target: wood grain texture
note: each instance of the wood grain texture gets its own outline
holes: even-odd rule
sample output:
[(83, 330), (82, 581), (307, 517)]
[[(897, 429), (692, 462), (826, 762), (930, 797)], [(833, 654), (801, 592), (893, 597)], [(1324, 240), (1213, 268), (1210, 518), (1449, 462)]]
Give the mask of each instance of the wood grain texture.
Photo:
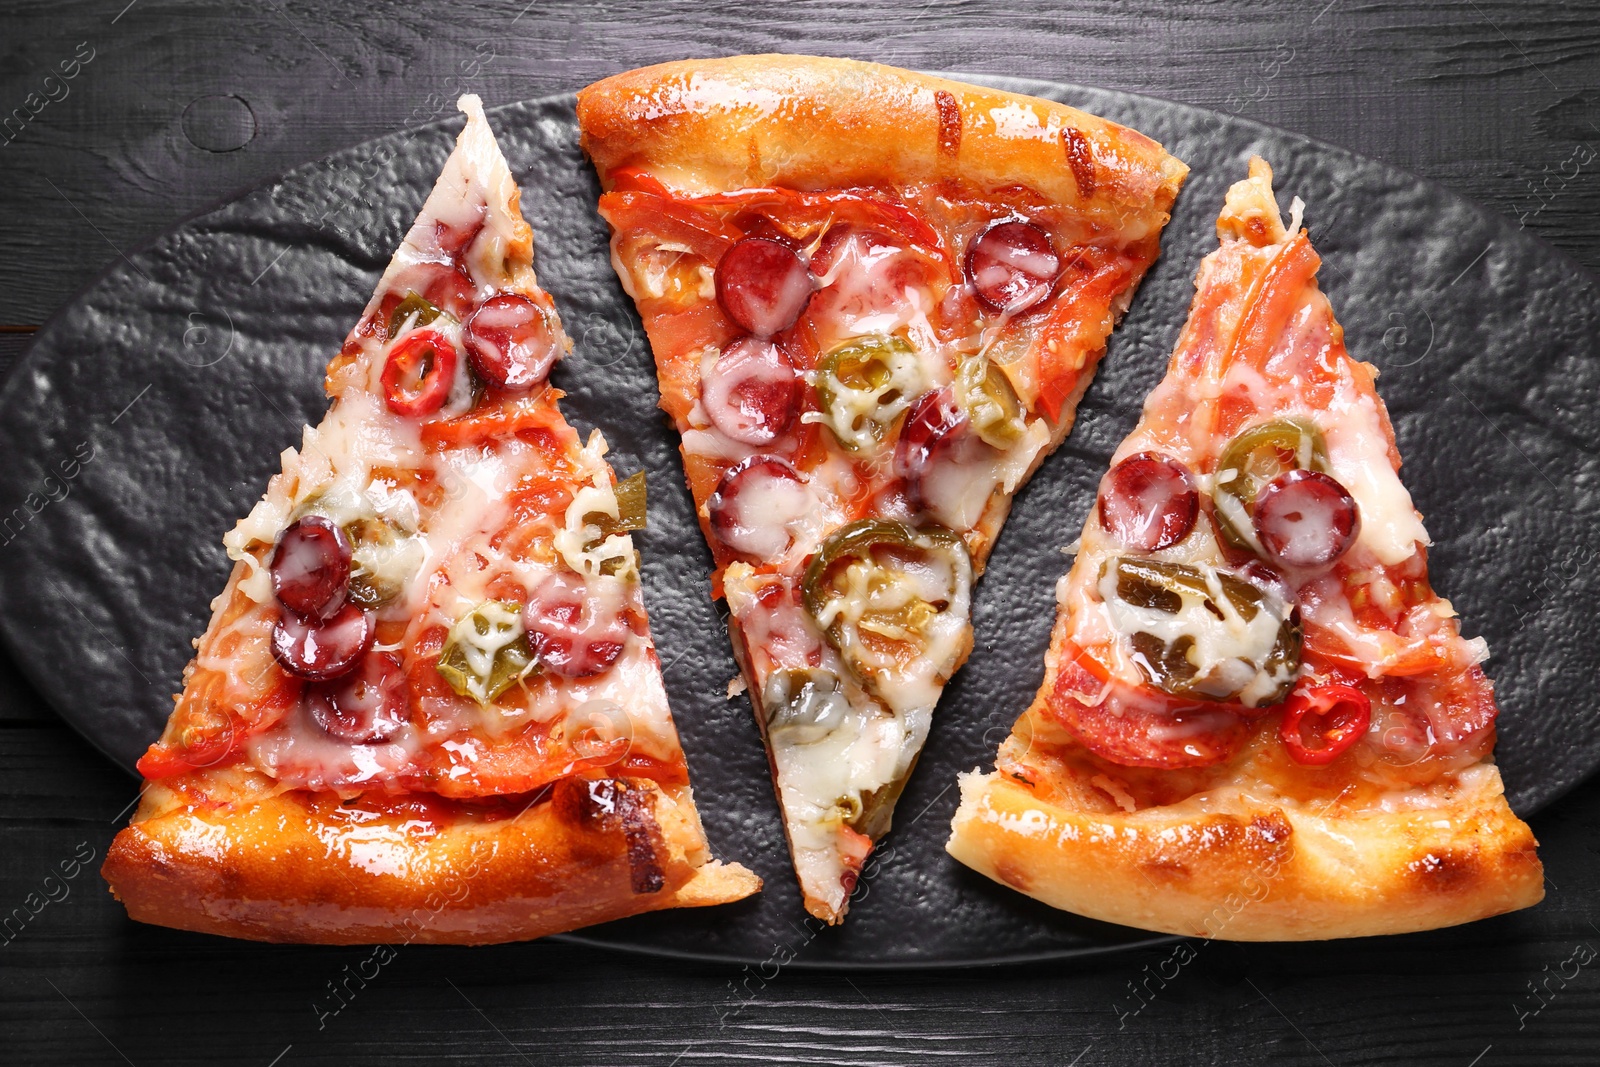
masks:
[[(554, 942), (476, 950), (404, 947), (379, 967), (369, 951), (249, 945), (131, 925), (94, 872), (136, 786), (46, 710), (8, 663), (0, 663), (0, 1038), (6, 1062), (52, 1064), (420, 1062), (489, 1064), (912, 1063), (1143, 1064), (1590, 1064), (1600, 1060), (1600, 934), (1591, 904), (1600, 888), (1600, 783), (1585, 786), (1533, 820), (1549, 873), (1549, 897), (1538, 909), (1454, 931), (1324, 946), (1193, 944), (1070, 967), (850, 976), (773, 968), (746, 971), (623, 957)], [(0, 326), (36, 326), (110, 261), (190, 212), (298, 162), (444, 113), (459, 90), (477, 90), (490, 104), (573, 88), (626, 67), (690, 55), (785, 49), (873, 58), (920, 68), (1031, 75), (1149, 93), (1276, 123), (1429, 176), (1524, 224), (1592, 269), (1600, 264), (1600, 117), (1589, 102), (1600, 87), (1600, 7), (1491, 0), (1423, 4), (1094, 1), (1063, 10), (950, 0), (846, 6), (833, 4), (543, 3), (417, 0), (403, 6), (276, 0), (257, 5), (208, 5), (167, 0), (26, 1), (0, 12), (0, 120), (19, 107), (29, 119), (0, 133)], [(58, 73), (85, 41), (94, 55), (64, 84)], [(0, 369), (17, 356), (19, 334), (0, 334)]]

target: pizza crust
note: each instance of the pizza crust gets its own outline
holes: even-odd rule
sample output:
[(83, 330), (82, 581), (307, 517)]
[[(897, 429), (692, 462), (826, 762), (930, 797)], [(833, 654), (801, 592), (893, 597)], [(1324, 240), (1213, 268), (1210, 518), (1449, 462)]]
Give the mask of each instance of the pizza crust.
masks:
[[(131, 826), (117, 834), (101, 872), (135, 921), (259, 941), (334, 944), (398, 943), (485, 944), (530, 939), (648, 911), (734, 902), (761, 889), (760, 879), (742, 866), (711, 860), (686, 788), (679, 800), (648, 781), (629, 780), (622, 784), (651, 815), (654, 829), (627, 833), (622, 819), (590, 800), (584, 780), (566, 779), (515, 817), (494, 819), (462, 815), (430, 834), (383, 822), (350, 820), (296, 791), (238, 804), (186, 803), (164, 787), (152, 786)], [(638, 891), (652, 870), (659, 872), (660, 889)]]
[(1543, 898), (1543, 874), (1532, 832), (1508, 809), (1497, 768), (1486, 763), (1462, 775), (1451, 792), (1436, 794), (1437, 805), (1400, 811), (1318, 813), (1295, 806), (1239, 800), (1205, 812), (1192, 803), (1109, 814), (1076, 810), (1040, 797), (1030, 785), (998, 772), (961, 775), (962, 799), (946, 849), (958, 860), (991, 878), (1057, 908), (1105, 921), (1175, 934), (1241, 941), (1315, 940), (1417, 931), (1458, 924), (1531, 906)]
[(958, 176), (984, 187), (1023, 185), (1133, 240), (1143, 236), (1128, 229), (1143, 220), (1151, 235), (1159, 233), (1188, 168), (1143, 134), (1061, 104), (860, 61), (794, 55), (757, 55), (666, 63), (618, 74), (578, 92), (582, 144), (609, 188), (615, 171), (637, 165), (683, 196), (776, 185), (799, 189), (900, 186)]

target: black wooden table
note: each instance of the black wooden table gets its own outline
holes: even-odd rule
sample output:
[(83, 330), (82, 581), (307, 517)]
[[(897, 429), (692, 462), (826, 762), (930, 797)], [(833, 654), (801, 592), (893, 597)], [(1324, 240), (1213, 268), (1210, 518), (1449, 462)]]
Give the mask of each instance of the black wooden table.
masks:
[[(137, 786), (62, 724), (0, 656), (0, 1062), (61, 1064), (445, 1062), (527, 1064), (819, 1063), (1271, 1064), (1594, 1064), (1600, 1061), (1600, 852), (1600, 784), (1590, 782), (1533, 819), (1550, 880), (1540, 908), (1453, 931), (1351, 943), (1275, 946), (1189, 943), (1088, 963), (892, 974), (721, 967), (630, 957), (551, 942), (513, 950), (408, 948), (376, 961), (370, 950), (257, 946), (130, 924), (95, 872)], [(1425, 175), (1514, 219), (1594, 270), (1600, 263), (1600, 112), (1600, 6), (1497, 0), (1436, 4), (1219, 0), (1187, 6), (1105, 0), (1053, 11), (1040, 4), (919, 3), (643, 4), (350, 3), (7, 0), (0, 16), (0, 369), (19, 358), (32, 331), (107, 264), (185, 215), (288, 167), (372, 136), (448, 114), (459, 91), (478, 91), (490, 105), (580, 86), (619, 69), (690, 55), (787, 50), (846, 55), (929, 69), (1028, 75), (1148, 93), (1282, 125)]]

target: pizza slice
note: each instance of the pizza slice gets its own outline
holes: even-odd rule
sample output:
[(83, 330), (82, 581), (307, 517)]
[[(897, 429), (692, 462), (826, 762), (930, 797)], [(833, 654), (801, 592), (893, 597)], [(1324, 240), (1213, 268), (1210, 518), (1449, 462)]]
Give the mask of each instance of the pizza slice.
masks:
[(1201, 263), (1191, 312), (1168, 369), (1102, 481), (1072, 569), (1057, 588), (1060, 606), (1040, 692), (1001, 748), (994, 773), (965, 775), (948, 851), (973, 869), (1061, 909), (1145, 929), (1240, 940), (1318, 939), (1431, 929), (1529, 906), (1544, 895), (1533, 833), (1509, 810), (1492, 756), (1496, 707), (1482, 638), (1463, 639), (1452, 606), (1429, 585), (1426, 531), (1398, 474), (1400, 460), (1372, 366), (1351, 359), (1329, 303), (1314, 282), (1320, 260), (1300, 226), (1300, 201), (1284, 227), (1264, 161), (1252, 159), (1249, 177), (1231, 187), (1217, 228), (1221, 246)]
[(760, 888), (753, 873), (710, 858), (648, 628), (630, 531), (644, 526), (643, 475), (616, 483), (598, 430), (584, 443), (562, 416), (546, 374), (571, 345), (532, 269), (532, 232), (519, 211), (519, 191), (474, 95), (462, 97), (467, 122), (439, 180), (325, 379), (332, 406), (225, 543), (236, 564), (190, 665), (167, 728), (138, 764), (146, 783), (138, 811), (110, 848), (103, 874), (134, 920), (267, 941), (485, 943), (530, 938), (640, 912), (737, 900)]
[(617, 75), (578, 94), (583, 145), (600, 173), (616, 271), (644, 321), (657, 363), (663, 407), (676, 422), (691, 492), (716, 563), (711, 590), (728, 603), (730, 636), (769, 753), (782, 816), (808, 912), (839, 922), (865, 857), (889, 828), (894, 806), (921, 749), (942, 688), (970, 651), (972, 588), (1018, 488), (1066, 434), (1112, 329), (1152, 260), (1186, 167), (1139, 133), (1055, 103), (860, 62), (777, 55), (673, 63)]

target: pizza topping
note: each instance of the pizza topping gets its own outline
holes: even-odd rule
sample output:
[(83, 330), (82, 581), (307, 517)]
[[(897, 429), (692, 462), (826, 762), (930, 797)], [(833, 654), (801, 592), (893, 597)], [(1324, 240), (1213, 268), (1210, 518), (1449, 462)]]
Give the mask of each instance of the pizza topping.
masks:
[(979, 300), (993, 310), (1009, 315), (1019, 315), (1041, 304), (1049, 295), (1060, 269), (1060, 260), (1054, 251), (1048, 234), (1036, 225), (1021, 219), (1005, 219), (991, 224), (968, 247), (965, 266), (968, 280)]
[(492, 386), (509, 391), (525, 391), (545, 380), (561, 351), (557, 333), (544, 309), (525, 297), (512, 293), (501, 293), (480, 304), (466, 322), (464, 340), (473, 369)]
[(766, 716), (767, 729), (774, 737), (774, 744), (813, 744), (826, 738), (842, 724), (851, 710), (839, 676), (830, 670), (817, 668), (780, 669), (771, 674), (764, 685), (761, 705)]
[(1318, 428), (1303, 418), (1285, 418), (1259, 425), (1241, 433), (1230, 442), (1220, 456), (1213, 479), (1212, 501), (1222, 536), (1235, 547), (1259, 551), (1254, 531), (1253, 517), (1257, 496), (1270, 481), (1287, 471), (1301, 469), (1327, 472), (1328, 459), (1323, 437)]
[(808, 485), (789, 464), (775, 457), (758, 455), (741, 462), (726, 472), (707, 502), (707, 514), (713, 531), (727, 548), (761, 560), (776, 560), (786, 554), (795, 542), (795, 524), (809, 515), (815, 503)]
[(449, 398), (455, 382), (458, 359), (455, 347), (443, 334), (432, 328), (410, 331), (390, 349), (382, 374), (382, 381), (389, 410), (403, 417), (425, 416), (437, 412)]
[(355, 667), (371, 646), (375, 635), (375, 624), (371, 616), (355, 605), (348, 603), (324, 622), (306, 622), (287, 612), (277, 621), (271, 636), (271, 651), (278, 664), (288, 673), (307, 680), (318, 681), (340, 677)]
[(375, 744), (390, 741), (408, 722), (408, 696), (404, 669), (399, 659), (389, 653), (371, 653), (364, 658), (360, 667), (343, 679), (316, 684), (307, 689), (303, 698), (314, 722), (334, 739), (353, 744)]
[(902, 427), (896, 455), (897, 467), (906, 479), (906, 494), (909, 502), (952, 530), (967, 531), (977, 526), (996, 490), (1012, 492), (1030, 468), (1034, 459), (1048, 444), (1049, 431), (1042, 419), (1024, 425), (1021, 435), (1004, 451), (990, 445), (976, 432), (968, 413), (958, 401), (958, 390), (947, 387), (923, 395), (912, 408)]
[[(637, 579), (637, 556), (627, 531), (644, 528), (645, 488), (641, 472), (623, 483), (612, 484), (604, 470), (596, 472), (590, 485), (578, 489), (566, 510), (563, 528), (555, 533), (553, 543), (562, 560), (575, 572), (589, 576), (609, 575), (625, 579)], [(585, 451), (597, 464), (605, 449), (604, 441), (596, 431)]]
[(994, 472), (980, 469), (992, 466), (997, 453), (972, 431), (970, 420), (956, 401), (954, 389), (947, 387), (923, 395), (911, 409), (901, 433), (896, 456), (897, 464), (905, 476), (911, 500), (956, 530), (970, 529), (977, 521), (995, 486)]
[(609, 536), (647, 529), (647, 483), (645, 471), (641, 470), (615, 483), (613, 490), (617, 505), (617, 515), (601, 514), (591, 514), (588, 518), (600, 527), (602, 535)]
[(814, 281), (805, 261), (795, 249), (779, 240), (763, 237), (749, 237), (735, 243), (721, 258), (715, 270), (716, 296), (727, 314), (740, 326), (758, 338), (771, 337), (792, 325), (804, 310), (814, 291)]
[(933, 309), (929, 285), (946, 273), (943, 264), (917, 249), (915, 239), (890, 238), (874, 230), (837, 227), (827, 232), (812, 263), (822, 271), (816, 283), (821, 287), (809, 309), (808, 320), (816, 327), (821, 344), (826, 350), (855, 337), (893, 334), (905, 328), (928, 329), (927, 313)]
[(1286, 703), (1279, 734), (1292, 759), (1303, 765), (1322, 766), (1329, 764), (1367, 733), (1371, 720), (1371, 701), (1361, 690), (1346, 684), (1326, 684), (1297, 690)]
[(1256, 500), (1254, 527), (1258, 541), (1269, 557), (1285, 565), (1295, 567), (1321, 567), (1331, 563), (1347, 552), (1356, 541), (1361, 526), (1357, 503), (1337, 480), (1317, 471), (1297, 469), (1281, 474), (1262, 489)]
[(911, 487), (913, 497), (926, 504), (920, 489), (921, 482), (940, 459), (966, 445), (977, 444), (984, 447), (970, 431), (970, 420), (956, 401), (954, 389), (947, 387), (926, 393), (912, 406), (901, 432), (896, 453), (896, 461)]
[(446, 313), (418, 293), (411, 291), (390, 312), (386, 325), (388, 338), (395, 339), (407, 328), (419, 328), (430, 324), (442, 316), (449, 317)]
[(1131, 660), (1148, 683), (1172, 695), (1203, 701), (1236, 702), (1250, 709), (1280, 702), (1298, 677), (1302, 640), (1299, 622), (1290, 605), (1269, 590), (1211, 566), (1182, 564), (1163, 560), (1118, 557), (1106, 563), (1097, 587), (1116, 630), (1128, 640)]
[(1067, 642), (1063, 646), (1053, 686), (1041, 712), (1058, 722), (1094, 754), (1121, 765), (1165, 768), (1204, 767), (1227, 759), (1245, 738), (1249, 723), (1236, 706), (1180, 698), (1111, 677), (1084, 652)]
[(806, 414), (806, 421), (821, 421), (848, 452), (871, 454), (885, 441), (892, 424), (929, 387), (923, 366), (909, 342), (900, 336), (872, 335), (857, 339), (834, 350), (818, 366), (814, 378), (820, 412)]
[(1027, 431), (1021, 403), (1004, 371), (989, 359), (981, 357), (965, 359), (959, 369), (955, 384), (955, 397), (977, 436), (996, 449), (1005, 450), (1016, 444)]
[(809, 563), (802, 586), (806, 607), (848, 668), (897, 713), (930, 706), (968, 648), (972, 563), (961, 538), (944, 527), (915, 528), (885, 519), (863, 519), (836, 530)]
[(547, 576), (531, 593), (522, 617), (540, 665), (559, 675), (571, 678), (588, 677), (605, 672), (618, 660), (630, 631), (625, 615), (622, 583), (614, 578), (602, 577), (586, 582), (581, 576), (558, 570)]
[(534, 656), (525, 632), (521, 606), (513, 602), (490, 600), (476, 606), (454, 625), (447, 636), (436, 665), (437, 671), (458, 695), (472, 699), (481, 705), (487, 705), (535, 669)]
[(701, 399), (706, 415), (717, 430), (733, 440), (758, 447), (771, 445), (789, 428), (797, 412), (800, 399), (800, 382), (790, 361), (774, 343), (757, 338), (746, 338), (730, 344), (718, 358), (704, 384)]
[(381, 518), (357, 518), (343, 528), (353, 546), (348, 581), (348, 598), (360, 607), (370, 610), (381, 608), (403, 595), (408, 583), (419, 570), (426, 554), (426, 548), (421, 539), (403, 532), (393, 523)]
[(1144, 452), (1126, 458), (1112, 467), (1101, 481), (1097, 503), (1097, 513), (1101, 527), (1125, 547), (1152, 552), (1168, 548), (1186, 538), (1193, 529), (1198, 515), (1199, 496), (1189, 469), (1171, 457), (1157, 452)]
[(345, 604), (346, 586), (351, 571), (352, 545), (344, 531), (328, 519), (317, 515), (307, 515), (291, 525), (280, 535), (269, 565), (274, 594), (283, 606), (301, 619), (312, 622), (329, 618)]

